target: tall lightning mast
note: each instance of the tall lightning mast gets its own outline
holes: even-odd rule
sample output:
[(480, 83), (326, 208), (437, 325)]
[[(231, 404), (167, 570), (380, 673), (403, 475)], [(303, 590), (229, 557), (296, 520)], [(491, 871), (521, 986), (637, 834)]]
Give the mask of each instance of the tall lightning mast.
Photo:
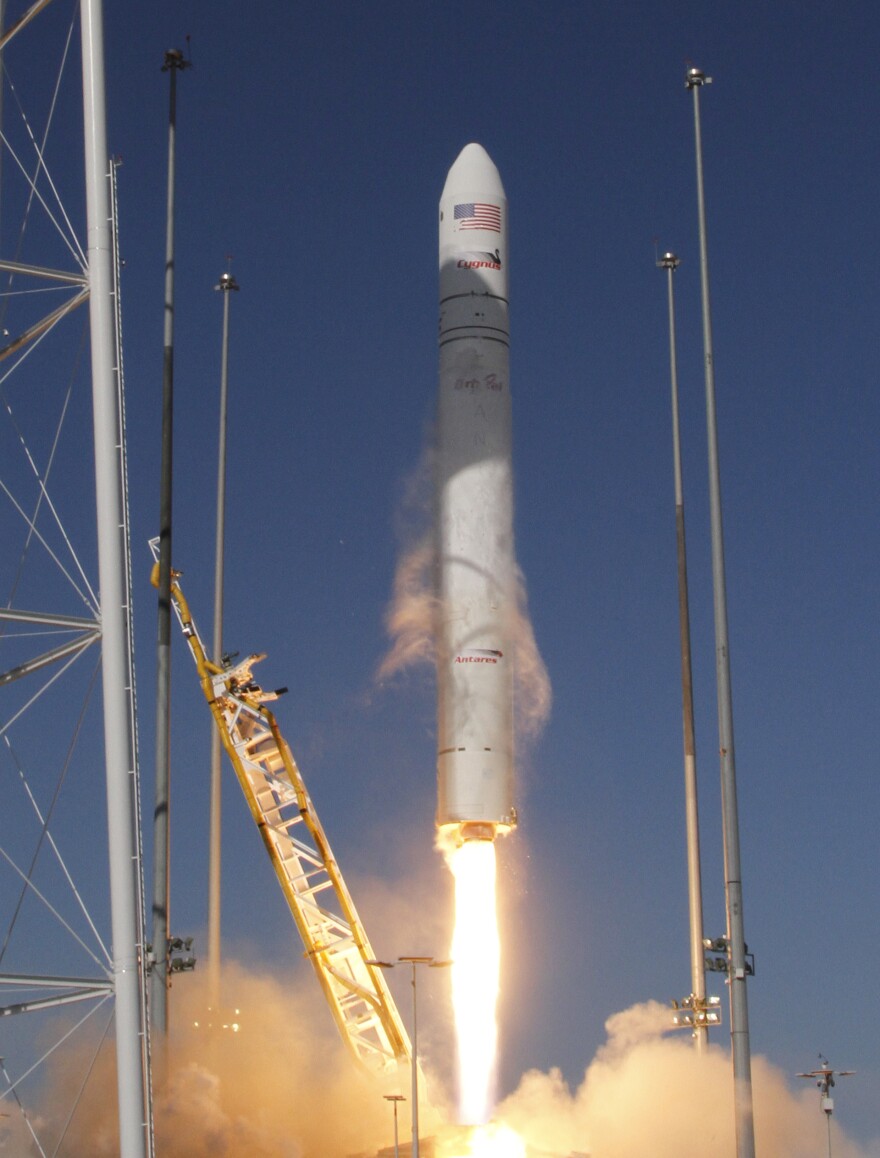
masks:
[(162, 69), (170, 76), (166, 241), (161, 468), (157, 650), (156, 779), (154, 814), (153, 915), (152, 928), (153, 959), (150, 992), (152, 1025), (162, 1033), (167, 1029), (170, 821), (170, 712), (171, 698), (170, 675), (173, 434), (174, 238), (174, 212), (176, 137), (176, 73), (188, 66), (180, 50), (168, 50)]
[(725, 893), (727, 920), (726, 950), (730, 1008), (737, 1158), (754, 1158), (755, 1152), (748, 1011), (746, 981), (748, 971), (745, 942), (729, 651), (727, 606), (719, 464), (718, 457), (713, 355), (699, 97), (701, 88), (711, 80), (701, 69), (692, 68), (687, 71), (686, 85), (693, 96), (700, 251), (705, 383), (706, 395), (717, 689), (724, 845)]
[(681, 261), (674, 253), (666, 252), (657, 264), (667, 275), (673, 453), (681, 666), (686, 825), (689, 913), (689, 935), (692, 993), (686, 1001), (692, 1011), (692, 1033), (698, 1052), (704, 1051), (708, 1038), (704, 953), (703, 948), (703, 918), (693, 696), (685, 523), (681, 462), (673, 276)]
[[(221, 275), (215, 289), (223, 294), (223, 311), (220, 390), (216, 516), (214, 614), (213, 624), (213, 662), (222, 665), (225, 534), (229, 320), (230, 293), (240, 288), (229, 271)], [(221, 738), (215, 727), (211, 733), (210, 812), (208, 905), (208, 967), (209, 1005), (216, 1012), (220, 1003), (221, 928), (221, 830), (222, 809)]]
[(81, 12), (92, 381), (99, 575), (101, 602), (102, 669), (112, 943), (112, 972), (115, 994), (117, 1092), (119, 1111), (119, 1152), (122, 1158), (148, 1158), (153, 1152), (149, 1052), (144, 1012), (143, 933), (138, 816), (136, 749), (131, 693), (130, 590), (127, 581), (128, 532), (124, 472), (122, 468), (123, 434), (115, 368), (118, 364), (114, 335), (111, 205), (106, 132), (102, 6), (100, 0), (83, 0)]

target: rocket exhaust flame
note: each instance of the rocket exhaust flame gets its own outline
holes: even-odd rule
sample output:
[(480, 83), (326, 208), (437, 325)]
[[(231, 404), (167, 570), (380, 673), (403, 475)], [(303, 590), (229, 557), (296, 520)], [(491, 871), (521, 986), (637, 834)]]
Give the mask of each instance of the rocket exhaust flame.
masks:
[(441, 1144), (437, 1158), (527, 1158), (526, 1143), (518, 1133), (506, 1124), (494, 1122), (468, 1131), (465, 1137), (460, 1137), (451, 1143)]
[(446, 854), (455, 880), (455, 926), (450, 955), (452, 959), (452, 990), (458, 1054), (459, 1108), (458, 1120), (461, 1124), (480, 1125), (488, 1122), (494, 1106), (498, 1031), (496, 1014), (500, 968), (500, 944), (496, 906), (496, 859), (494, 842), (468, 841)]

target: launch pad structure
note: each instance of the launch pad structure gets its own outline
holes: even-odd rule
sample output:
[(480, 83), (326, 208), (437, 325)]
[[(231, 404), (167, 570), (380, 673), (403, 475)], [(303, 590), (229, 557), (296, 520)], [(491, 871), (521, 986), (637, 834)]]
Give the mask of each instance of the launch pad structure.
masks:
[[(370, 1074), (394, 1081), (413, 1060), (409, 1039), (296, 762), (267, 703), (277, 700), (280, 691), (264, 691), (253, 678), (253, 666), (266, 656), (254, 653), (237, 664), (211, 662), (179, 584), (179, 575), (172, 573), (171, 599), (222, 744), (230, 760), (310, 960), (342, 1037), (358, 1064)], [(150, 543), (156, 558), (158, 541)], [(158, 560), (152, 573), (156, 584)]]
[[(106, 149), (102, 0), (81, 0), (78, 14), (57, 24), (49, 0), (35, 0), (7, 27), (5, 5), (0, 2), (0, 39), (4, 79), (20, 67), (37, 76), (58, 49), (55, 97), (43, 127), (35, 129), (21, 107), (24, 131), (3, 125), (3, 147), (15, 163), (3, 169), (20, 182), (3, 190), (3, 214), (20, 214), (15, 260), (0, 262), (7, 284), (4, 304), (3, 398), (13, 442), (3, 450), (6, 479), (3, 531), (11, 578), (0, 620), (4, 657), (2, 683), (8, 686), (0, 732), (21, 788), (26, 825), (11, 820), (4, 832), (4, 867), (17, 877), (18, 894), (0, 958), (29, 966), (1, 979), (11, 992), (38, 994), (2, 1007), (5, 1015), (79, 1002), (87, 1003), (81, 1026), (113, 996), (120, 1153), (126, 1158), (145, 1158), (153, 1153), (149, 1039), (146, 1023), (144, 916), (132, 630), (128, 506), (115, 203), (115, 166)], [(53, 118), (79, 22), (86, 238), (80, 241), (61, 196), (70, 186), (50, 171)], [(43, 357), (42, 343), (86, 301), (90, 309), (82, 337), (91, 351), (90, 414), (76, 372), (63, 384), (56, 359), (44, 364), (45, 406), (34, 407), (14, 389)], [(108, 842), (92, 839), (86, 849), (62, 846), (57, 802), (73, 762), (86, 772), (104, 768)], [(109, 862), (110, 934), (102, 936), (67, 863), (105, 852)], [(35, 963), (57, 947), (58, 927), (74, 939), (100, 975), (74, 978), (44, 971)], [(44, 1153), (22, 1101), (22, 1090), (51, 1050), (31, 1064), (8, 1058), (0, 1097), (19, 1110), (16, 1122)], [(92, 691), (100, 675), (102, 755), (82, 758), (78, 748)], [(67, 295), (61, 306), (37, 317), (18, 287), (21, 279), (35, 279)], [(98, 640), (102, 656), (78, 703), (71, 667)], [(44, 753), (44, 742), (57, 738), (72, 714), (73, 734), (57, 767)], [(63, 900), (52, 903), (40, 886), (49, 871), (59, 878)], [(83, 452), (90, 417), (94, 507)], [(60, 637), (60, 644), (35, 655), (36, 638), (48, 631)], [(57, 773), (55, 795), (47, 802), (41, 771)], [(32, 931), (48, 911), (56, 938)], [(20, 261), (24, 243), (43, 260)], [(106, 889), (94, 903), (103, 907)]]

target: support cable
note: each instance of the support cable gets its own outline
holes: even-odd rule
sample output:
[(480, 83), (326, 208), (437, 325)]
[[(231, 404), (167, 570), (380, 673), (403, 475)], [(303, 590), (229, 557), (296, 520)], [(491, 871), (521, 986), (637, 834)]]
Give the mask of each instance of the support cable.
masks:
[(3, 943), (0, 947), (0, 963), (2, 963), (29, 884), (32, 880), (38, 857), (44, 840), (48, 843), (77, 903), (79, 908), (104, 956), (106, 964), (110, 965), (111, 957), (75, 884), (63, 857), (50, 831), (49, 827), (78, 739), (100, 667), (100, 661), (92, 675), (74, 731), (70, 746), (62, 767), (48, 811), (44, 817), (32, 792), (23, 768), (7, 735), (3, 738), (21, 780), (24, 789), (41, 827), (41, 831), (27, 875), (27, 880), (21, 891)]

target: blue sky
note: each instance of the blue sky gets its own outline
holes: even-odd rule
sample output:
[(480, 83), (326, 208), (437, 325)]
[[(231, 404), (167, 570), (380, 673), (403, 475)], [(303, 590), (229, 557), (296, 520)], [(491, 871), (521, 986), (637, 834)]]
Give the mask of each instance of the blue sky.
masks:
[[(141, 736), (146, 805), (152, 800), (155, 607), (146, 541), (157, 528), (167, 107), (163, 52), (191, 40), (192, 65), (178, 87), (175, 556), (197, 619), (210, 626), (221, 301), (212, 290), (229, 254), (241, 289), (232, 304), (226, 647), (270, 653), (262, 672), (267, 686), (289, 685), (278, 714), (368, 926), (383, 929), (382, 956), (445, 950), (388, 927), (378, 896), (447, 912), (446, 880), (434, 851), (433, 675), (425, 669), (378, 688), (373, 674), (387, 646), (383, 619), (408, 518), (403, 499), (430, 432), (436, 384), (436, 206), (448, 167), (468, 140), (482, 142), (498, 166), (509, 198), (516, 536), (535, 632), (554, 687), (553, 713), (542, 737), (521, 759), (520, 830), (504, 851), (509, 978), (504, 1000), (504, 1089), (528, 1067), (558, 1065), (575, 1082), (603, 1039), (606, 1017), (640, 1000), (682, 998), (689, 988), (675, 556), (665, 276), (655, 268), (655, 242), (681, 256), (676, 285), (707, 936), (724, 930), (692, 105), (683, 80), (690, 62), (714, 77), (702, 103), (746, 934), (758, 971), (749, 989), (752, 1047), (788, 1073), (812, 1068), (818, 1051), (860, 1075), (839, 1092), (839, 1121), (864, 1143), (876, 1137), (878, 1001), (870, 983), (871, 933), (880, 916), (876, 886), (878, 490), (876, 149), (878, 22), (872, 5), (566, 3), (259, 5), (186, 1), (106, 6), (109, 145), (123, 160), (119, 172)], [(208, 718), (182, 644), (174, 639), (173, 931), (202, 936), (205, 924)], [(232, 778), (225, 793), (224, 936), (229, 950), (266, 969), (288, 969), (300, 948)]]

